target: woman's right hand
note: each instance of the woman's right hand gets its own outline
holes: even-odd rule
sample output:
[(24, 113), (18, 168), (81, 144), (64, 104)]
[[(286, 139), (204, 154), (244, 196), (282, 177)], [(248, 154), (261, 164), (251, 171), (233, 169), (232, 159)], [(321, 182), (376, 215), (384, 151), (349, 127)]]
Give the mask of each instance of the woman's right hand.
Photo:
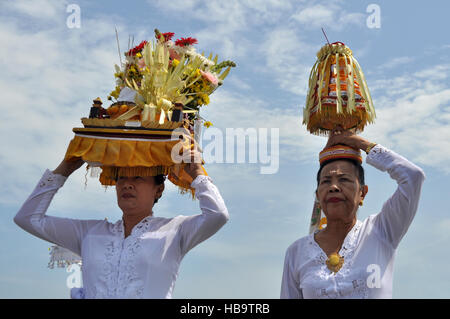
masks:
[(328, 141), (324, 149), (328, 148), (335, 145), (342, 144), (346, 145), (358, 150), (359, 149), (365, 151), (371, 143), (367, 140), (358, 135), (356, 135), (353, 131), (349, 130), (345, 130), (341, 127), (337, 127), (331, 131)]
[(70, 175), (79, 168), (85, 163), (81, 158), (77, 158), (70, 161), (68, 161), (64, 159), (59, 165), (53, 172), (55, 174), (63, 175), (63, 176), (67, 177)]

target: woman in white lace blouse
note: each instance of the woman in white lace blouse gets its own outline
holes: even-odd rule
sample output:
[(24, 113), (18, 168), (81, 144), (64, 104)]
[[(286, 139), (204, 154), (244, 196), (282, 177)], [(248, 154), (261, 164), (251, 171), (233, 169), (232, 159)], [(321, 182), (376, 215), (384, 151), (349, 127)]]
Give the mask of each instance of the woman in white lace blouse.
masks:
[(322, 165), (317, 177), (318, 185), (316, 194), (327, 220), (327, 227), (296, 241), (287, 249), (285, 260), (281, 291), (281, 298), (392, 298), (393, 265), (396, 249), (411, 223), (417, 210), (422, 184), (425, 177), (423, 171), (403, 157), (384, 147), (368, 141), (348, 131), (335, 130), (331, 134), (325, 149), (336, 144), (346, 145), (358, 150), (365, 150), (368, 154), (365, 162), (382, 171), (387, 171), (392, 179), (397, 182), (398, 187), (394, 194), (385, 202), (380, 213), (372, 215), (362, 221), (357, 219), (357, 211), (368, 191), (368, 187), (364, 184), (364, 171), (360, 163), (340, 159), (327, 162)]
[(188, 251), (217, 232), (227, 221), (229, 217), (224, 201), (210, 178), (204, 174), (200, 164), (192, 163), (186, 165), (185, 170), (194, 179), (191, 185), (195, 190), (195, 195), (198, 199), (202, 213), (198, 215), (169, 218), (157, 217), (153, 215), (153, 204), (161, 196), (164, 189), (164, 180), (159, 177), (119, 177), (116, 184), (117, 202), (123, 213), (122, 219), (113, 224), (105, 220), (81, 220), (48, 216), (45, 213), (53, 197), (71, 173), (83, 165), (83, 160), (75, 162), (63, 162), (52, 172), (47, 170), (32, 193), (14, 218), (15, 223), (31, 234), (65, 248), (82, 257), (83, 290), (72, 290), (72, 298), (171, 298), (181, 260)]

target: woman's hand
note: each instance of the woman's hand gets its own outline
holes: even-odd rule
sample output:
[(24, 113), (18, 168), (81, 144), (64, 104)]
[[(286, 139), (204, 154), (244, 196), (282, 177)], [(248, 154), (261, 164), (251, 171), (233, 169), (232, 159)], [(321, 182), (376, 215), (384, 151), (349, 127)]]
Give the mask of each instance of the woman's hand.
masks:
[(192, 178), (194, 180), (199, 175), (205, 175), (205, 174), (202, 168), (202, 161), (200, 152), (197, 151), (199, 150), (192, 150), (190, 151), (191, 163), (186, 163), (184, 167), (184, 171), (189, 174)]
[(371, 142), (357, 135), (350, 130), (345, 130), (341, 127), (337, 127), (331, 131), (328, 141), (325, 147), (325, 149), (332, 146), (340, 144), (346, 145), (355, 149), (360, 150), (366, 151)]
[(188, 139), (191, 146), (191, 150), (187, 154), (183, 156), (183, 162), (185, 163), (184, 167), (184, 171), (191, 176), (193, 180), (199, 175), (205, 175), (202, 167), (203, 159), (202, 161), (201, 151), (198, 145), (187, 130), (186, 130), (184, 138)]
[(64, 160), (60, 163), (58, 167), (52, 172), (55, 174), (59, 174), (64, 176), (67, 177), (73, 173), (76, 170), (82, 166), (85, 162), (80, 158), (76, 158), (76, 159), (70, 161)]

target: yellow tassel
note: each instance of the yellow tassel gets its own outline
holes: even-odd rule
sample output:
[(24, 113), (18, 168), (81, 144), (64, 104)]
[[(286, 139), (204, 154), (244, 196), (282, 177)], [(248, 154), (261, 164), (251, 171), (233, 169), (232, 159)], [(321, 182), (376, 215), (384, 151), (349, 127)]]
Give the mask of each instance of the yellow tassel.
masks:
[(344, 58), (345, 66), (345, 73), (347, 88), (347, 113), (352, 114), (356, 111), (355, 108), (354, 87), (354, 83), (353, 72), (349, 72), (348, 68), (350, 67), (351, 69), (351, 64), (347, 63), (347, 57)]
[(330, 74), (331, 72), (332, 57), (328, 59), (327, 58), (325, 65), (324, 63), (325, 71), (325, 76), (324, 83), (325, 85), (323, 90), (327, 96), (329, 89)]
[[(356, 72), (358, 83), (360, 83), (360, 88), (362, 96), (364, 100), (364, 104), (366, 108), (367, 111), (371, 113), (369, 117), (369, 119), (372, 119), (372, 112), (371, 112), (373, 108), (370, 97), (368, 97), (366, 89), (367, 89), (367, 86), (364, 85), (363, 75), (358, 63), (356, 62), (357, 69)], [(372, 122), (372, 120), (369, 121)]]
[[(307, 126), (310, 119), (309, 118), (309, 114), (311, 110), (314, 106), (314, 90), (310, 89), (307, 96), (306, 103), (304, 110), (303, 119), (303, 124), (307, 124)], [(315, 87), (315, 86), (317, 82), (317, 77), (319, 61), (316, 61), (314, 65), (310, 74), (309, 81), (309, 86), (310, 88)]]
[(342, 106), (341, 96), (340, 79), (340, 71), (339, 58), (339, 54), (336, 54), (336, 59), (335, 66), (337, 74), (336, 77), (336, 103), (337, 113), (343, 113)]
[(127, 177), (138, 176), (144, 177), (160, 175), (166, 175), (170, 172), (170, 167), (164, 166), (142, 167), (119, 167), (103, 166), (101, 176), (100, 175), (101, 182), (103, 181), (107, 182), (107, 185), (114, 185), (119, 176)]
[(376, 115), (371, 96), (369, 90), (367, 86), (366, 80), (361, 68), (358, 62), (354, 58), (355, 64), (359, 70), (362, 84), (359, 85), (362, 86), (363, 86), (366, 97), (365, 98), (367, 102), (368, 110), (370, 114), (370, 122), (372, 123)]
[(144, 177), (160, 175), (168, 175), (168, 179), (178, 187), (181, 194), (191, 193), (192, 199), (196, 198), (195, 197), (195, 190), (191, 188), (190, 183), (183, 180), (178, 179), (171, 174), (173, 167), (165, 166), (143, 167), (119, 167), (104, 166), (102, 169), (102, 173), (99, 179), (103, 186), (114, 186), (119, 176), (129, 177), (136, 176), (140, 176)]
[(322, 67), (320, 71), (320, 64), (319, 67), (320, 73), (319, 82), (319, 86), (317, 90), (317, 96), (319, 105), (318, 110), (319, 113), (321, 111), (322, 103), (322, 93), (323, 79), (326, 67), (326, 64), (328, 60), (329, 56), (327, 56), (323, 64), (322, 62)]

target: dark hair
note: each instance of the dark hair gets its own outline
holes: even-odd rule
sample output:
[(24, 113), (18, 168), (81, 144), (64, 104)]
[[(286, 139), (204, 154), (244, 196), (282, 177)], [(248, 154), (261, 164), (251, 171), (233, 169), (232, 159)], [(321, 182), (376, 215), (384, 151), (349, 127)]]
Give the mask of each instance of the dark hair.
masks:
[[(160, 185), (164, 184), (166, 177), (163, 175), (162, 174), (154, 176), (154, 180), (156, 185)], [(154, 203), (155, 204), (157, 203), (159, 198), (155, 198)]]
[(165, 175), (159, 174), (161, 175), (158, 175), (154, 176), (155, 183), (156, 185), (160, 185), (164, 183), (166, 178)]
[(317, 185), (319, 185), (320, 181), (320, 175), (323, 168), (328, 164), (335, 161), (341, 160), (346, 161), (351, 163), (355, 166), (359, 182), (362, 188), (365, 184), (364, 168), (363, 167), (358, 161), (350, 159), (343, 158), (341, 159), (333, 159), (325, 162), (321, 165), (316, 177), (317, 181)]

